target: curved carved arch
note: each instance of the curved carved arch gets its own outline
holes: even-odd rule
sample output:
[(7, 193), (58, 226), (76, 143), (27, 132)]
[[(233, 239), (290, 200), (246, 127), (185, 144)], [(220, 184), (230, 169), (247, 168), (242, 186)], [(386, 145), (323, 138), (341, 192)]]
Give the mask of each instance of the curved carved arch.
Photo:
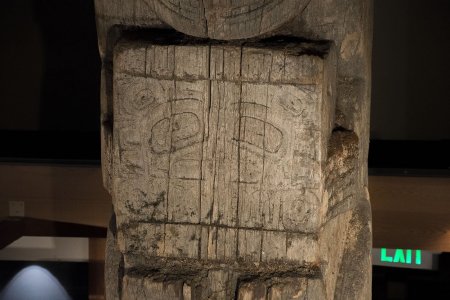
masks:
[(248, 0), (242, 1), (224, 0), (220, 1), (208, 0), (154, 0), (155, 13), (165, 22), (177, 30), (187, 34), (199, 37), (208, 37), (214, 39), (228, 40), (250, 38), (275, 30), (300, 13), (311, 0)]

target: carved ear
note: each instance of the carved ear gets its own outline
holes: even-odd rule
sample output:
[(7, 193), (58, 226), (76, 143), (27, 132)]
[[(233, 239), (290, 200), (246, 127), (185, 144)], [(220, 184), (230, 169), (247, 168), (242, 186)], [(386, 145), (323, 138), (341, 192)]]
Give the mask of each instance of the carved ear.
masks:
[(225, 40), (240, 39), (255, 37), (265, 33), (271, 32), (301, 13), (311, 0), (244, 0), (240, 1), (224, 0), (220, 1), (208, 0), (153, 0), (155, 12), (159, 18), (180, 32), (199, 37), (206, 37)]

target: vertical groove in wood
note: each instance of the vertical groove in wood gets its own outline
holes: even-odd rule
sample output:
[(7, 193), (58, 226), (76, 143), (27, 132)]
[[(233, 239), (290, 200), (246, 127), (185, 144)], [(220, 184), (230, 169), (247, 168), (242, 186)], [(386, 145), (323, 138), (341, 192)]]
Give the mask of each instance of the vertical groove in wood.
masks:
[[(290, 46), (293, 54), (286, 54), (285, 50), (261, 46), (203, 45), (164, 45), (141, 42), (136, 43), (124, 41), (116, 47), (114, 70), (115, 86), (115, 155), (118, 159), (114, 172), (114, 184), (120, 236), (127, 240), (122, 248), (123, 252), (134, 251), (145, 257), (154, 256), (218, 259), (243, 258), (257, 262), (290, 257), (300, 263), (313, 261), (317, 255), (297, 256), (290, 250), (312, 242), (319, 229), (324, 156), (322, 148), (329, 134), (327, 125), (334, 116), (323, 92), (324, 76), (324, 59), (318, 56), (301, 55), (303, 45)], [(273, 238), (287, 247), (273, 252), (267, 247)], [(286, 235), (271, 234), (270, 231), (299, 233), (307, 238), (293, 236), (289, 242)], [(148, 239), (144, 246), (137, 240), (143, 236)], [(274, 57), (281, 63), (274, 70)]]
[[(149, 264), (185, 262), (184, 271), (157, 267), (148, 280), (130, 280), (130, 285), (160, 289), (155, 279), (164, 273), (190, 282), (194, 273), (209, 279), (211, 269), (220, 269), (220, 276), (229, 285), (231, 276), (261, 276), (260, 264), (276, 264), (280, 270), (286, 263), (317, 273), (315, 266), (330, 277), (319, 281), (306, 277), (306, 288), (279, 297), (326, 294), (331, 299), (335, 282), (330, 272), (348, 264), (339, 261), (352, 255), (347, 249), (340, 249), (345, 255), (335, 256), (327, 250), (334, 227), (333, 219), (341, 221), (342, 230), (354, 216), (345, 215), (355, 204), (345, 184), (354, 173), (345, 173), (346, 163), (356, 163), (346, 158), (346, 151), (355, 149), (343, 145), (345, 151), (334, 157), (336, 169), (328, 170), (328, 143), (334, 119), (334, 86), (327, 83), (335, 81), (334, 56), (328, 53), (330, 45), (322, 42), (311, 43), (305, 49), (299, 41), (282, 44), (247, 43), (243, 45), (197, 43), (191, 42), (169, 45), (157, 41), (135, 42), (122, 41), (116, 48), (114, 69), (115, 99), (115, 130), (122, 139), (112, 147), (119, 162), (114, 167), (114, 191), (116, 199), (120, 237), (127, 269), (139, 272), (129, 277), (143, 278)], [(268, 290), (274, 281), (261, 277), (259, 281), (237, 281), (235, 288), (239, 297), (276, 294), (277, 289)], [(230, 291), (230, 285), (217, 292), (213, 283), (206, 283), (204, 298)], [(301, 283), (279, 278), (283, 293)], [(174, 285), (177, 297), (189, 289), (181, 282)], [(335, 171), (347, 179), (327, 182), (327, 177)], [(220, 262), (238, 262), (227, 266), (233, 270), (227, 276)], [(326, 269), (323, 263), (326, 258), (333, 259), (333, 267)], [(337, 141), (337, 149), (347, 142), (345, 137)], [(345, 237), (350, 241), (361, 232)], [(365, 227), (365, 218), (356, 219)], [(141, 60), (146, 61), (144, 69), (140, 68)]]

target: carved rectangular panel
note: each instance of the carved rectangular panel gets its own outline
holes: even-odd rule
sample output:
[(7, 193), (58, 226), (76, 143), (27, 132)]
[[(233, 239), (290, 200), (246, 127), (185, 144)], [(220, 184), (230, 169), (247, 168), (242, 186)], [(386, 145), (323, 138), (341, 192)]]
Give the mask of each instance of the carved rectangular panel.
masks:
[[(245, 258), (252, 261), (287, 259), (314, 261), (315, 255), (302, 254), (302, 246), (312, 246), (323, 217), (323, 166), (326, 159), (326, 148), (333, 120), (333, 62), (328, 55), (306, 55), (301, 44), (270, 47), (249, 44), (245, 46), (222, 44), (170, 45), (154, 42), (123, 42), (116, 46), (114, 60), (114, 138), (113, 197), (120, 231), (124, 240), (120, 245), (123, 252), (141, 247), (142, 255), (215, 259)], [(147, 239), (145, 243), (134, 241), (133, 237)]]

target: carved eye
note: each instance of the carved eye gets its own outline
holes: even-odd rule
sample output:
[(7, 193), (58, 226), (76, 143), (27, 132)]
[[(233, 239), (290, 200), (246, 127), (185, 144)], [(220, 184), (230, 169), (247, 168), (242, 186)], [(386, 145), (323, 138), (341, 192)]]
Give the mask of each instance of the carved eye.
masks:
[(156, 100), (154, 96), (152, 91), (149, 89), (144, 89), (140, 91), (136, 94), (136, 95), (132, 100), (131, 105), (134, 109), (139, 111), (145, 109), (155, 102)]
[(149, 142), (152, 151), (157, 154), (166, 153), (170, 151), (175, 151), (197, 143), (198, 141), (197, 137), (201, 134), (200, 129), (201, 131), (200, 121), (197, 115), (190, 112), (175, 114), (171, 118), (165, 118), (159, 121), (152, 127)]
[(276, 127), (268, 122), (255, 118), (247, 116), (241, 116), (241, 127), (240, 142), (245, 143), (249, 145), (271, 153), (276, 153), (280, 149), (282, 144), (283, 136), (282, 132)]
[(173, 139), (172, 143), (176, 144), (178, 141), (187, 139), (196, 135), (199, 133), (200, 126), (200, 122), (198, 116), (193, 113), (187, 112), (189, 113), (182, 113), (173, 115), (172, 124), (172, 139)]
[(307, 105), (314, 102), (314, 100), (311, 95), (311, 94), (302, 90), (297, 88), (294, 93), (293, 91), (287, 90), (281, 93), (276, 98), (276, 100), (279, 104), (282, 107), (288, 112), (292, 114), (293, 116), (298, 117), (305, 117), (306, 110), (309, 106)]

